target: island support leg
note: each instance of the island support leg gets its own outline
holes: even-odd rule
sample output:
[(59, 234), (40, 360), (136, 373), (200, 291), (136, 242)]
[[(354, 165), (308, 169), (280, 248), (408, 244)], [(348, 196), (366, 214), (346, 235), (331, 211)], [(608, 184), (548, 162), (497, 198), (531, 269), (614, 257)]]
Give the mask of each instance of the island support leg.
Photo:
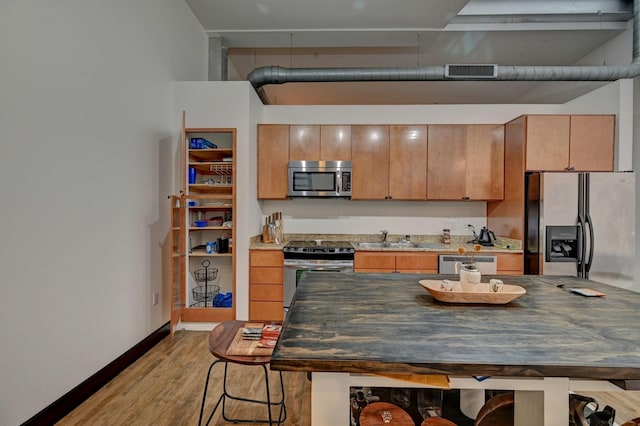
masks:
[(325, 426), (346, 425), (350, 425), (349, 412), (349, 403), (350, 377), (349, 373), (331, 373), (313, 372), (311, 386), (311, 426)]
[(570, 382), (569, 378), (563, 377), (544, 377), (544, 425), (561, 425), (568, 424), (569, 416), (569, 398)]

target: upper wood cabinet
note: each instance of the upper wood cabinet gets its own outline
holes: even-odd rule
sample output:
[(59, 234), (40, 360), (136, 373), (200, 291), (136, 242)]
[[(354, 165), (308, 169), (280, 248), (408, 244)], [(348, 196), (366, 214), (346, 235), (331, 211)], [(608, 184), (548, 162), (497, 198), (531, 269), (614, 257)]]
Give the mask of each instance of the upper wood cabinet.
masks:
[(289, 128), (289, 160), (292, 161), (318, 160), (320, 157), (320, 126), (314, 125), (291, 125)]
[(427, 199), (434, 200), (498, 200), (504, 197), (504, 125), (481, 125), (438, 125), (428, 126), (428, 146)]
[(504, 198), (504, 125), (466, 125), (466, 152), (467, 156), (466, 169), (466, 194), (470, 199), (483, 200), (499, 200)]
[(349, 161), (352, 159), (351, 152), (351, 125), (324, 125), (320, 127), (320, 154), (319, 159), (326, 161)]
[(525, 186), (524, 173), (525, 117), (521, 116), (505, 124), (505, 141), (504, 152), (505, 158), (504, 199), (500, 201), (491, 201), (487, 203), (487, 226), (499, 235), (514, 239), (525, 240), (524, 225), (525, 210), (524, 193)]
[(389, 191), (388, 198), (398, 200), (426, 200), (427, 196), (427, 125), (392, 125), (390, 129), (389, 174)]
[(355, 125), (351, 127), (353, 176), (352, 177), (352, 199), (367, 199), (371, 200), (388, 198), (389, 190), (389, 126), (379, 125)]
[(571, 115), (571, 126), (569, 150), (569, 166), (575, 170), (586, 171), (613, 171), (614, 167), (615, 133), (615, 115)]
[(288, 191), (288, 171), (289, 149), (289, 134), (290, 130), (288, 125), (258, 125), (258, 198), (263, 199), (286, 199)]
[(525, 134), (525, 146), (526, 170), (531, 171), (612, 171), (614, 160), (615, 126), (615, 116), (611, 115), (529, 115), (524, 117), (526, 121)]
[(289, 133), (289, 160), (296, 161), (312, 160), (313, 161), (351, 161), (351, 126), (347, 125), (291, 125)]

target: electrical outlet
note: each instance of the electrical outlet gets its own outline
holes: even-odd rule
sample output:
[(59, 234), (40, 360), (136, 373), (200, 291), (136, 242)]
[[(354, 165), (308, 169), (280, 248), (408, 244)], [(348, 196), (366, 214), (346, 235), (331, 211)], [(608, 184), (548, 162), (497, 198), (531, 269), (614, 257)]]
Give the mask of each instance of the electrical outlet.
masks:
[(159, 294), (158, 292), (154, 292), (152, 295), (152, 305), (154, 306), (158, 305), (159, 301)]

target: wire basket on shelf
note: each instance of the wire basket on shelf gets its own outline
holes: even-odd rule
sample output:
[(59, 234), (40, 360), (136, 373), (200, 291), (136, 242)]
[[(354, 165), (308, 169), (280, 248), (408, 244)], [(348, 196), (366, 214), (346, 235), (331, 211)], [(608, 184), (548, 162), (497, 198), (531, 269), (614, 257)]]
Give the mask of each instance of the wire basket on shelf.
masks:
[(209, 285), (205, 286), (197, 286), (192, 289), (193, 297), (194, 302), (203, 302), (205, 303), (211, 301), (219, 294), (220, 288), (218, 285)]
[(193, 272), (196, 282), (203, 282), (208, 281), (206, 282), (214, 281), (217, 277), (218, 269), (211, 267), (207, 267), (202, 269), (197, 269)]
[(213, 299), (219, 294), (220, 286), (209, 283), (217, 279), (218, 268), (210, 267), (210, 260), (203, 260), (202, 263), (203, 268), (194, 270), (193, 272), (194, 278), (197, 284), (192, 290), (194, 303), (191, 306), (203, 304), (205, 308), (209, 302), (213, 308)]

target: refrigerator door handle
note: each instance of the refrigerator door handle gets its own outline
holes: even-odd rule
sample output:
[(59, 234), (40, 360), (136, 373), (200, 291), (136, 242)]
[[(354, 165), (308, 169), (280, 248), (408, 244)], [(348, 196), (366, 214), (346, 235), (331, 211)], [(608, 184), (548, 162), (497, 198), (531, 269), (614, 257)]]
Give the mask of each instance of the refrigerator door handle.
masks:
[(587, 213), (586, 218), (586, 223), (589, 227), (589, 254), (588, 259), (585, 264), (585, 274), (584, 278), (589, 278), (588, 275), (592, 264), (594, 253), (594, 246), (595, 248), (594, 240), (594, 236), (593, 223), (589, 213)]
[(584, 216), (581, 213), (578, 217), (579, 226), (580, 230), (579, 243), (579, 249), (577, 267), (577, 276), (580, 278), (585, 278), (586, 266), (585, 257), (586, 259), (586, 221)]

